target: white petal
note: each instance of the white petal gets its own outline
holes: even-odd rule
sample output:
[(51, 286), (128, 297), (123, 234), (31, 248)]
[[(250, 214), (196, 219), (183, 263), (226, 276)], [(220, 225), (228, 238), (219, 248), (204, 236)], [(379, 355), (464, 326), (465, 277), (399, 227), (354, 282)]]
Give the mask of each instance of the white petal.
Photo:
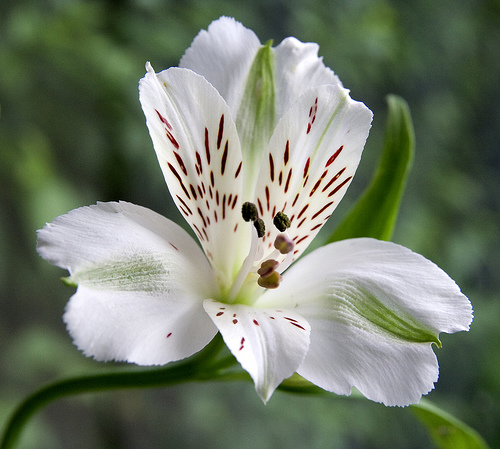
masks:
[(255, 56), (261, 45), (259, 40), (253, 31), (246, 28), (240, 23), (231, 18), (223, 17), (211, 23), (207, 31), (203, 30), (198, 34), (180, 62), (180, 67), (188, 68), (205, 77), (217, 90), (227, 102), (235, 118), (245, 89), (247, 76)]
[(164, 282), (164, 286), (170, 290), (153, 292), (143, 291), (114, 291), (89, 288), (83, 283), (69, 301), (63, 318), (76, 346), (87, 356), (93, 356), (96, 360), (105, 361), (109, 360), (126, 361), (142, 365), (160, 365), (188, 357), (205, 347), (215, 335), (217, 330), (202, 308), (199, 296), (192, 296), (179, 285), (174, 274), (170, 283)]
[(275, 49), (276, 63), (276, 83), (277, 105), (278, 117), (284, 115), (287, 111), (307, 89), (314, 87), (318, 87), (325, 84), (337, 84), (341, 85), (341, 82), (331, 69), (326, 67), (321, 59), (318, 55), (319, 46), (315, 43), (303, 43), (292, 37), (288, 37), (281, 42)]
[(340, 394), (349, 394), (353, 386), (368, 398), (389, 405), (406, 405), (414, 403), (431, 390), (438, 377), (438, 366), (431, 344), (440, 332), (450, 333), (468, 329), (472, 319), (472, 311), (470, 303), (457, 286), (441, 269), (423, 257), (395, 244), (368, 239), (354, 239), (331, 244), (314, 251), (286, 272), (281, 286), (275, 291), (268, 291), (257, 304), (264, 308), (268, 303), (294, 305), (296, 312), (302, 315), (311, 325), (311, 341), (308, 353), (297, 373), (324, 389)]
[(70, 271), (70, 281), (78, 285), (78, 290), (68, 303), (64, 319), (76, 345), (86, 354), (100, 360), (124, 360), (140, 364), (162, 364), (189, 356), (203, 348), (215, 335), (216, 329), (203, 311), (202, 301), (218, 292), (210, 265), (195, 241), (179, 226), (167, 219), (145, 208), (122, 202), (118, 203), (103, 203), (93, 206), (76, 209), (46, 225), (38, 234), (38, 252), (52, 263)]
[(296, 371), (303, 359), (309, 345), (309, 337), (310, 327), (306, 320), (290, 310), (260, 309), (244, 305), (233, 304), (229, 305), (212, 300), (205, 300), (204, 305), (206, 311), (220, 331), (228, 347), (243, 367), (251, 376), (254, 381), (257, 392), (263, 401), (267, 402), (276, 388), (284, 379), (289, 377)]
[(214, 88), (202, 77), (187, 69), (171, 68), (156, 75), (149, 67), (147, 75), (140, 81), (140, 99), (160, 165), (172, 196), (178, 207), (197, 235), (208, 257), (221, 273), (221, 284), (228, 283), (234, 274), (235, 267), (239, 267), (247, 252), (250, 239), (250, 229), (239, 226), (243, 221), (241, 215), (242, 159), (239, 141), (235, 126), (227, 105)]
[(295, 259), (303, 252), (334, 210), (342, 198), (356, 171), (371, 124), (372, 112), (363, 104), (350, 99), (348, 91), (337, 84), (332, 84), (309, 89), (290, 109), (278, 124), (266, 151), (257, 185), (256, 200), (260, 215), (266, 223), (268, 232), (264, 240), (270, 252), (278, 231), (272, 224), (273, 217), (278, 211), (282, 211), (289, 217), (291, 224), (288, 233), (295, 243), (294, 255)]

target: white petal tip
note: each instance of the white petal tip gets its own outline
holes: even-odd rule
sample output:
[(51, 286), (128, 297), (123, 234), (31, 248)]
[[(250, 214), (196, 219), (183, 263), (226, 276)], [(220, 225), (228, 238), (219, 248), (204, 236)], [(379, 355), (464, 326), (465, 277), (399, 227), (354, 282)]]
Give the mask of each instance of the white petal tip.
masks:
[(146, 71), (149, 73), (154, 74), (155, 72), (150, 62), (148, 60), (145, 65)]

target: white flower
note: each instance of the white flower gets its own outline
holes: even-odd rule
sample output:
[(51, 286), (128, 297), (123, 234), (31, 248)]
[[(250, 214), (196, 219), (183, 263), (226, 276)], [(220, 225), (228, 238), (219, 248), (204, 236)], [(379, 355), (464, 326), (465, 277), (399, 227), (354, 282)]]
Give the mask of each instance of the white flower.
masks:
[(146, 76), (140, 81), (140, 98), (157, 156), (173, 199), (198, 238), (202, 248), (179, 226), (147, 209), (127, 203), (106, 203), (80, 208), (58, 218), (39, 232), (38, 251), (45, 259), (70, 271), (70, 282), (79, 285), (63, 316), (75, 344), (86, 354), (100, 360), (124, 360), (143, 365), (164, 364), (190, 356), (206, 346), (219, 330), (230, 350), (253, 379), (259, 396), (266, 402), (279, 384), (295, 372), (326, 390), (348, 395), (354, 386), (368, 398), (389, 405), (408, 405), (430, 391), (438, 377), (438, 364), (431, 343), (439, 344), (438, 333), (467, 330), (472, 318), (471, 305), (453, 281), (433, 263), (401, 246), (371, 239), (352, 239), (324, 246), (287, 268), (307, 247), (342, 198), (356, 170), (373, 115), (362, 103), (353, 101), (336, 76), (317, 56), (318, 45), (287, 38), (279, 46), (261, 45), (254, 33), (232, 19), (222, 18), (198, 35), (180, 62), (181, 68), (172, 68), (156, 74), (148, 63)]

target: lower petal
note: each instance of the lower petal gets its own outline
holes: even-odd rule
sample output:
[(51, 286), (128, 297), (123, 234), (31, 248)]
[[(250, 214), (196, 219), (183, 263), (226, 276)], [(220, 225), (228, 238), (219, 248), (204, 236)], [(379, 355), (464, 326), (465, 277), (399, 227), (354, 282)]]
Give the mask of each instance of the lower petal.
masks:
[(219, 329), (227, 345), (242, 366), (251, 376), (254, 381), (257, 392), (263, 401), (267, 402), (278, 385), (286, 378), (290, 377), (297, 369), (303, 360), (309, 346), (310, 325), (302, 317), (288, 310), (260, 309), (249, 306), (234, 304), (230, 305), (207, 299), (204, 303), (204, 308), (214, 323)]
[(148, 209), (128, 203), (116, 203), (100, 203), (94, 206), (79, 208), (57, 218), (38, 232), (38, 250), (40, 255), (55, 265), (68, 269), (71, 276), (66, 280), (79, 288), (67, 305), (64, 320), (76, 345), (87, 355), (100, 360), (115, 360), (147, 365), (162, 364), (187, 357), (203, 348), (218, 331), (203, 310), (202, 303), (205, 298), (214, 296), (218, 292), (210, 265), (196, 242), (178, 225)]
[(327, 390), (340, 394), (349, 394), (354, 386), (368, 398), (389, 405), (407, 405), (416, 402), (432, 389), (438, 377), (438, 364), (431, 344), (441, 345), (438, 336), (440, 332), (451, 333), (468, 329), (472, 319), (471, 304), (451, 278), (437, 266), (423, 257), (399, 245), (370, 239), (352, 239), (331, 244), (318, 249), (302, 259), (283, 274), (283, 281), (278, 289), (267, 292), (255, 303), (261, 307), (271, 304), (292, 307), (311, 324), (310, 346), (306, 357), (297, 372), (310, 381)]
[(81, 285), (68, 303), (63, 319), (75, 344), (86, 355), (102, 361), (112, 360), (126, 361), (140, 365), (160, 365), (185, 358), (197, 352), (207, 345), (218, 331), (206, 315), (198, 298), (193, 298), (179, 291), (169, 296), (169, 292), (150, 292), (97, 290)]
[(403, 406), (418, 402), (422, 396), (432, 390), (438, 378), (438, 363), (430, 343), (417, 343), (395, 338), (389, 334), (375, 331), (370, 326), (366, 329), (339, 320), (336, 310), (329, 305), (330, 300), (322, 300), (308, 306), (306, 310), (300, 309), (310, 322), (312, 328), (310, 349), (304, 361), (297, 372), (306, 379), (325, 390), (348, 396), (354, 386), (368, 399), (390, 406)]

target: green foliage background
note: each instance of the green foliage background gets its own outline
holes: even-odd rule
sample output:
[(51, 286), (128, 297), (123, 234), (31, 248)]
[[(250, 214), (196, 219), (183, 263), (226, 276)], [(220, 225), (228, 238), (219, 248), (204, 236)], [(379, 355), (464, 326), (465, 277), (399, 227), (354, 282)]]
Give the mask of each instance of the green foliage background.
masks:
[[(57, 280), (65, 273), (41, 260), (35, 252), (35, 230), (70, 209), (100, 201), (128, 200), (182, 221), (171, 202), (157, 163), (138, 101), (137, 84), (149, 59), (157, 71), (176, 64), (199, 30), (221, 15), (232, 15), (257, 33), (263, 42), (293, 35), (304, 41), (319, 42), (325, 63), (334, 69), (355, 98), (366, 103), (375, 113), (374, 124), (357, 177), (324, 234), (325, 238), (367, 184), (380, 150), (386, 111), (385, 95), (396, 92), (408, 101), (414, 119), (417, 142), (416, 155), (394, 240), (427, 256), (448, 272), (471, 299), (476, 316), (469, 334), (442, 335), (443, 348), (437, 350), (441, 368), (437, 389), (428, 398), (477, 429), (493, 447), (500, 447), (500, 352), (499, 243), (500, 107), (500, 4), (499, 0), (321, 0), (255, 0), (251, 2), (184, 0), (120, 0), (108, 1), (58, 0), (1, 0), (0, 9), (0, 419), (2, 424), (19, 400), (44, 383), (67, 375), (116, 369), (114, 364), (100, 364), (87, 359), (74, 348), (60, 318), (71, 291)], [(191, 448), (412, 448), (433, 447), (423, 427), (408, 410), (388, 408), (366, 401), (332, 397), (306, 397), (277, 392), (268, 405), (263, 406), (250, 384), (201, 384), (162, 390), (103, 393), (56, 402), (37, 416), (21, 442), (24, 448)]]

